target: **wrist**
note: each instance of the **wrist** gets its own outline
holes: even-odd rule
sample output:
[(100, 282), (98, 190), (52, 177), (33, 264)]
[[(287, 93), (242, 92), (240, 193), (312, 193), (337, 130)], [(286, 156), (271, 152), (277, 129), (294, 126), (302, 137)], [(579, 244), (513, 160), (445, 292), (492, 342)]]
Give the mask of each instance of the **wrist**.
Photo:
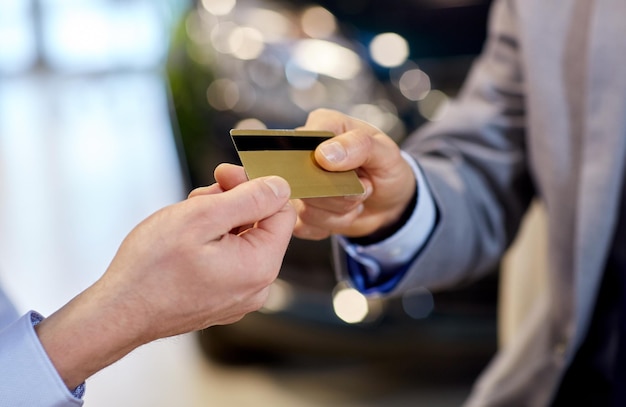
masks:
[(96, 372), (118, 360), (143, 343), (132, 320), (132, 312), (119, 312), (120, 302), (105, 298), (96, 287), (92, 286), (35, 327), (41, 343), (60, 376), (69, 389), (75, 388)]
[(362, 246), (366, 246), (380, 242), (390, 237), (398, 231), (408, 220), (413, 214), (417, 201), (418, 192), (416, 187), (414, 190), (412, 195), (408, 202), (404, 207), (403, 211), (393, 220), (391, 222), (368, 235), (360, 237), (348, 237), (349, 242)]

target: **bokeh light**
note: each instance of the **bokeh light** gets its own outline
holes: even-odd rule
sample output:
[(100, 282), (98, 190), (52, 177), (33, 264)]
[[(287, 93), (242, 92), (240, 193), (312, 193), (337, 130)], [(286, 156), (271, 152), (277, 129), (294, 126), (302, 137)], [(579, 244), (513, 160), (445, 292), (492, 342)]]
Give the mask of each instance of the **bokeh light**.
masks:
[(287, 16), (282, 14), (277, 11), (263, 8), (252, 8), (246, 15), (245, 21), (246, 25), (253, 27), (261, 32), (266, 43), (274, 43), (282, 41), (294, 31), (294, 24), (289, 20)]
[(406, 61), (409, 56), (409, 46), (407, 41), (403, 37), (396, 33), (381, 33), (383, 34), (376, 35), (370, 44), (369, 49), (373, 61), (384, 67), (394, 67), (402, 65)]
[(360, 293), (356, 290), (351, 288), (342, 288), (335, 292), (333, 298), (333, 307), (336, 314), (340, 319), (348, 323), (358, 323), (363, 321), (367, 317), (369, 309), (367, 299)]
[(205, 10), (214, 15), (221, 16), (229, 14), (232, 11), (236, 4), (236, 0), (202, 0), (201, 3)]
[(407, 293), (402, 296), (402, 306), (407, 315), (415, 319), (424, 319), (431, 315), (434, 309), (434, 300), (433, 296), (429, 290), (425, 288), (417, 288)]
[(312, 66), (311, 69), (307, 69), (298, 64), (295, 60), (291, 59), (285, 66), (285, 75), (289, 84), (297, 89), (307, 89), (312, 87), (316, 82), (318, 77), (317, 73)]
[(246, 70), (252, 83), (264, 89), (269, 89), (281, 85), (285, 79), (285, 74), (282, 62), (275, 55), (261, 55), (260, 57), (250, 61), (249, 62)]
[(260, 311), (266, 313), (274, 313), (282, 311), (288, 308), (293, 300), (294, 293), (293, 292), (293, 288), (286, 282), (280, 279), (276, 279), (270, 287), (269, 294), (267, 299)]
[(236, 123), (234, 127), (236, 129), (247, 129), (260, 130), (267, 129), (267, 126), (260, 120), (256, 118), (245, 118)]
[(309, 111), (319, 107), (323, 106), (328, 99), (328, 88), (320, 82), (316, 81), (310, 87), (303, 89), (293, 88), (290, 93), (292, 101), (304, 111)]
[(221, 53), (228, 54), (232, 54), (233, 52), (232, 44), (230, 39), (233, 32), (234, 32), (240, 27), (233, 22), (228, 21), (217, 24), (211, 31), (210, 36), (212, 45), (215, 50)]
[(449, 98), (446, 94), (439, 90), (431, 90), (426, 97), (418, 102), (418, 110), (423, 117), (430, 121), (438, 121), (445, 113), (449, 103)]
[(353, 51), (336, 43), (322, 40), (309, 39), (301, 41), (295, 46), (292, 57), (294, 62), (304, 69), (329, 76), (336, 79), (345, 80), (353, 79), (361, 70), (361, 62), (359, 56)]
[(324, 8), (319, 6), (308, 7), (302, 14), (301, 21), (302, 29), (304, 33), (313, 38), (323, 39), (332, 36), (335, 32), (337, 28), (337, 24), (334, 15)]
[(238, 27), (230, 33), (229, 40), (229, 45), (233, 55), (239, 59), (248, 60), (257, 58), (262, 52), (264, 48), (264, 42), (262, 34), (257, 30), (251, 27)]
[(376, 104), (357, 104), (350, 108), (349, 115), (368, 122), (382, 131), (388, 133), (396, 126), (399, 120), (396, 114), (384, 109), (382, 105)]
[(412, 69), (404, 72), (401, 76), (398, 82), (398, 87), (402, 94), (409, 100), (416, 101), (424, 99), (431, 90), (431, 82), (429, 76), (423, 71), (419, 69)]
[(234, 108), (239, 100), (240, 95), (239, 88), (235, 81), (223, 78), (222, 79), (218, 79), (211, 83), (206, 92), (209, 104), (214, 108), (221, 111), (229, 110)]

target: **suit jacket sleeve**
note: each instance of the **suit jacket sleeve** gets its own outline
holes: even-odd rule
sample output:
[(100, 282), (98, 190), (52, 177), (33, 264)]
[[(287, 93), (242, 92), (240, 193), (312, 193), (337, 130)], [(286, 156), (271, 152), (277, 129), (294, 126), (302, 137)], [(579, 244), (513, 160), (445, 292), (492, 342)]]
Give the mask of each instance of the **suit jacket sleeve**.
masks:
[[(395, 293), (417, 286), (436, 288), (448, 286), (477, 277), (494, 268), (513, 238), (534, 192), (526, 164), (524, 89), (518, 54), (515, 14), (510, 2), (496, 0), (491, 10), (488, 37), (482, 53), (476, 61), (457, 99), (453, 101), (442, 119), (427, 125), (407, 139), (403, 147), (420, 165), (438, 209), (439, 219), (435, 229), (404, 277), (394, 289)], [(335, 254), (338, 264), (343, 264), (343, 254), (335, 244)], [(340, 267), (340, 273), (345, 274), (345, 270)]]

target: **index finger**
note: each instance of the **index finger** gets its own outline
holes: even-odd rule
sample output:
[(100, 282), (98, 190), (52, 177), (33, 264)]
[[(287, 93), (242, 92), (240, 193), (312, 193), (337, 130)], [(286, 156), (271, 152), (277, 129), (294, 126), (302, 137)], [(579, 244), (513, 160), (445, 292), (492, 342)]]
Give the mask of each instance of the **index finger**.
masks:
[(309, 113), (305, 125), (299, 128), (302, 130), (320, 130), (329, 131), (337, 135), (339, 135), (356, 128), (365, 128), (370, 127), (368, 124), (360, 120), (335, 110), (320, 108)]

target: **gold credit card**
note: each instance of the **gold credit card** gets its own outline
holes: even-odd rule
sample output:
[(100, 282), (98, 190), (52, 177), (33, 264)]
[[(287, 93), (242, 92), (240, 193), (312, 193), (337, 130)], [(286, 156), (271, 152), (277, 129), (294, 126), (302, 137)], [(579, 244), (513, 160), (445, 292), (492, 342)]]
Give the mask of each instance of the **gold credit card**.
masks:
[(326, 171), (317, 164), (314, 158), (314, 150), (322, 142), (334, 136), (332, 132), (301, 130), (254, 130), (232, 129), (230, 135), (249, 179), (272, 175), (277, 175), (287, 180), (291, 188), (291, 198), (304, 198), (358, 195), (365, 192), (355, 171), (335, 172)]

